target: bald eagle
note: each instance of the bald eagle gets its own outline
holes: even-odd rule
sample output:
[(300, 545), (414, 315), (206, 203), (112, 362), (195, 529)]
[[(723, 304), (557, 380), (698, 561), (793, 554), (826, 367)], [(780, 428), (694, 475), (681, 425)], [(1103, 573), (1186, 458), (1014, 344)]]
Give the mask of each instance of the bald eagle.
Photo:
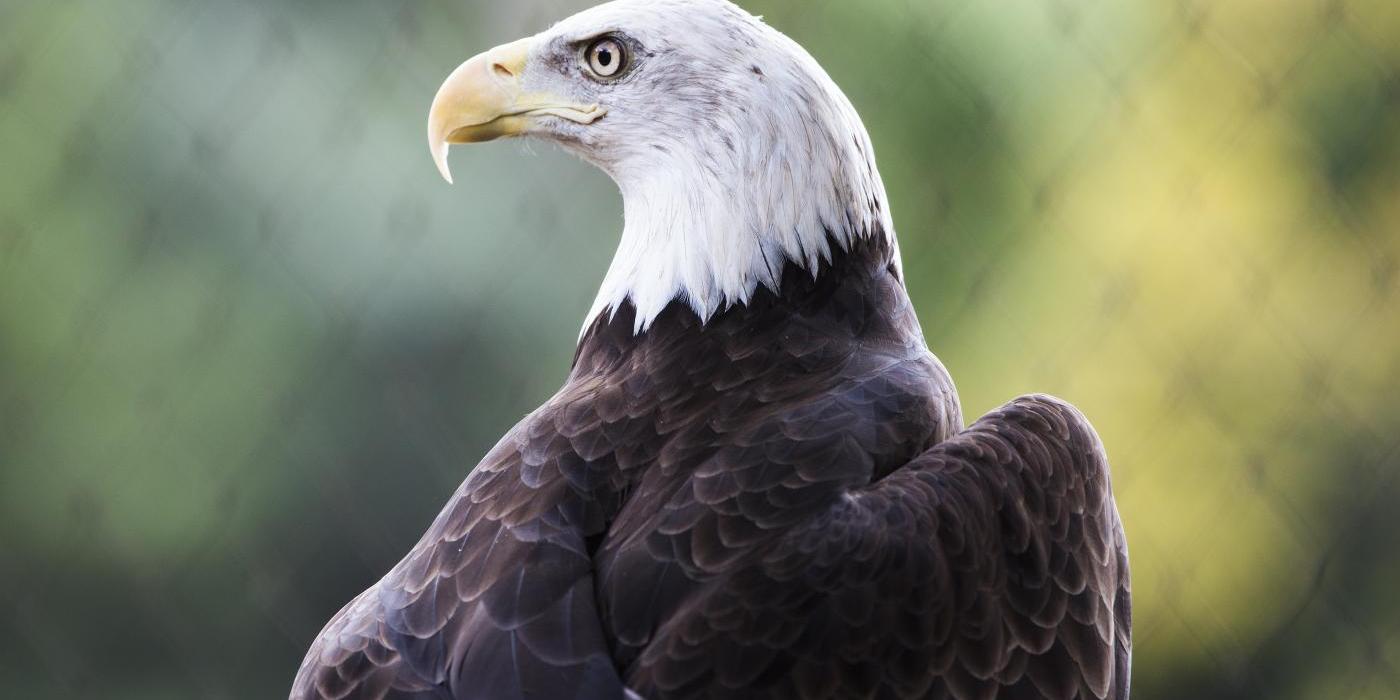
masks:
[(571, 371), (560, 391), (509, 431), (471, 472), (420, 540), (392, 570), (333, 617), (311, 646), (293, 684), (291, 698), (579, 699), (768, 698), (1128, 698), (1131, 651), (1129, 575), (1126, 546), (1101, 442), (1080, 411), (1044, 395), (1021, 396), (965, 428), (951, 377), (927, 347), (904, 284), (891, 217), (869, 136), (848, 99), (802, 47), (726, 0), (619, 0), (579, 13), (532, 37), (491, 49), (453, 70), (431, 104), (428, 128), (431, 152), (445, 178), (448, 145), (527, 135), (560, 144), (611, 175), (623, 194), (625, 219), (619, 247), (583, 327)]

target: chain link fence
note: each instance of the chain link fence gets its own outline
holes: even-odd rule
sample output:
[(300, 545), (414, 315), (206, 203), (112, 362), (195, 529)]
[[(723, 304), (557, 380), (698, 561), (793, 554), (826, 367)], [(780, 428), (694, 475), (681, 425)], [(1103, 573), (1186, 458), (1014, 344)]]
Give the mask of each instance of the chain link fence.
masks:
[[(432, 92), (455, 64), (486, 47), (534, 32), (586, 5), (566, 0), (184, 3), (173, 0), (0, 0), (0, 687), (6, 697), (235, 698), (281, 696), (319, 625), (401, 556), (493, 441), (563, 381), (577, 332), (621, 227), (618, 196), (605, 177), (547, 147), (507, 142), (456, 153), (457, 188), (439, 182), (421, 139)], [(1135, 698), (1400, 698), (1400, 35), (1400, 6), (1388, 0), (1169, 0), (1117, 3), (1100, 0), (769, 2), (745, 5), (808, 47), (852, 97), (871, 131), (890, 193), (910, 284), (930, 345), (954, 374), (970, 419), (1023, 392), (1051, 391), (1081, 406), (1105, 438), (1132, 550), (1136, 611)]]

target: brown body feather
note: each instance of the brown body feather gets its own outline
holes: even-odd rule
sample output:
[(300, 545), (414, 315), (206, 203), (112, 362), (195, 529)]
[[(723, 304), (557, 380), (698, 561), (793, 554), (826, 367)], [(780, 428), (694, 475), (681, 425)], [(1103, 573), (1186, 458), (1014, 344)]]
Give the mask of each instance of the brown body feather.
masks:
[(760, 290), (749, 304), (722, 311), (703, 325), (683, 303), (672, 303), (645, 332), (635, 335), (629, 305), (587, 330), (565, 387), (513, 429), (470, 475), (414, 549), (383, 579), (334, 617), (311, 648), (294, 685), (292, 698), (614, 699), (630, 688), (647, 700), (679, 698), (1127, 698), (1131, 638), (1126, 548), (1101, 444), (1079, 411), (1050, 397), (1021, 397), (964, 429), (950, 376), (928, 350), (884, 237), (869, 237), (812, 273), (789, 265), (780, 292)]

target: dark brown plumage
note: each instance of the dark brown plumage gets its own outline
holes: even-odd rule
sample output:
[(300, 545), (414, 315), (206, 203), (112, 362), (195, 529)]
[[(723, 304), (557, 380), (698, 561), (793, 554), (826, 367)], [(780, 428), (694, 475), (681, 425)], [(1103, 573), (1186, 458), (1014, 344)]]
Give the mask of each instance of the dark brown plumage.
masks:
[(1044, 395), (1019, 398), (964, 429), (952, 380), (927, 347), (883, 236), (868, 236), (814, 272), (788, 265), (779, 293), (760, 289), (749, 304), (726, 309), (704, 324), (677, 300), (642, 334), (634, 334), (630, 305), (587, 329), (565, 387), (507, 434), (470, 475), (407, 558), (330, 621), (308, 654), (292, 691), (292, 698), (622, 698), (626, 686), (644, 698), (1127, 698), (1131, 640), (1127, 552), (1101, 444), (1082, 414)]

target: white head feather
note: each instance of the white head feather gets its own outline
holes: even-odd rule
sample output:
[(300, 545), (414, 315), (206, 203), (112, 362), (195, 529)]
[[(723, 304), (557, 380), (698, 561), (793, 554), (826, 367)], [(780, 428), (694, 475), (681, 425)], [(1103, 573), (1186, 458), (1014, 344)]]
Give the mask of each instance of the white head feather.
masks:
[[(606, 108), (606, 116), (589, 125), (560, 120), (549, 135), (613, 177), (624, 197), (625, 223), (620, 244), (584, 326), (630, 299), (636, 310), (636, 331), (643, 331), (672, 300), (683, 299), (703, 321), (727, 306), (747, 303), (759, 285), (776, 288), (786, 259), (812, 271), (831, 254), (829, 240), (845, 248), (855, 237), (887, 236), (894, 247), (892, 222), (869, 136), (851, 103), (814, 59), (798, 44), (726, 0), (617, 0), (574, 15), (535, 37), (523, 81), (527, 88), (566, 95)], [(603, 83), (580, 76), (578, 46), (610, 33), (623, 39), (630, 51), (630, 66), (619, 80)]]

